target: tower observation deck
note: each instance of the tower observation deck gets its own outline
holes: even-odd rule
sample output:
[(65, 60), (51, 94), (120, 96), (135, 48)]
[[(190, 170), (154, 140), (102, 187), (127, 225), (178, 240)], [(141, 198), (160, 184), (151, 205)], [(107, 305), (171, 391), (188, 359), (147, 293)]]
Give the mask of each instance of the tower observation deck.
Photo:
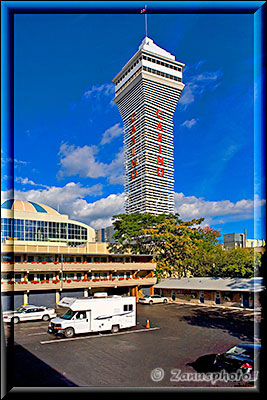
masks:
[(173, 115), (183, 89), (182, 75), (185, 64), (175, 60), (175, 56), (156, 45), (151, 38), (145, 37), (138, 50), (112, 81), (115, 85), (115, 96), (114, 101), (117, 105), (124, 124), (124, 183), (126, 199), (125, 204), (125, 213), (141, 213), (148, 212), (153, 214), (174, 213), (174, 196)]

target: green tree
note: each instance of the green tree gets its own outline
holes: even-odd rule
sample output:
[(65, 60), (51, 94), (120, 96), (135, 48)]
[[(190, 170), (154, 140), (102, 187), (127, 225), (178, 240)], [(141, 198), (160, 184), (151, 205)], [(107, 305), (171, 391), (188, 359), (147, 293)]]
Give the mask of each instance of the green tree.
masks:
[(161, 214), (157, 216), (147, 213), (143, 214), (121, 214), (113, 217), (114, 221), (113, 224), (115, 232), (113, 236), (115, 243), (110, 245), (110, 249), (114, 252), (122, 253), (129, 250), (134, 254), (154, 254), (157, 264), (156, 275), (159, 277), (164, 276), (181, 277), (191, 273), (194, 263), (194, 258), (200, 248), (208, 252), (218, 241), (219, 232), (208, 228), (201, 228), (200, 225), (204, 220), (204, 218), (196, 219), (189, 221), (182, 221), (177, 214)]
[(223, 276), (232, 277), (249, 278), (253, 277), (257, 269), (260, 264), (260, 258), (259, 254), (255, 253), (253, 249), (241, 248), (235, 248), (237, 249), (225, 250), (224, 257), (223, 261), (225, 261), (221, 267), (221, 272)]
[(196, 256), (195, 254), (194, 265), (192, 275), (197, 276), (229, 277), (249, 278), (257, 274), (261, 265), (261, 258), (259, 254), (255, 253), (253, 249), (241, 248), (226, 250), (222, 249), (220, 245), (216, 245), (207, 252), (199, 252)]
[(199, 219), (193, 219), (189, 221), (175, 220), (177, 221), (167, 221), (153, 229), (146, 230), (156, 242), (157, 252), (156, 260), (157, 259), (157, 272), (158, 277), (176, 277), (191, 276), (194, 269), (195, 259), (195, 255), (201, 250), (206, 252), (213, 247), (218, 241), (219, 232), (208, 228), (201, 228), (200, 224), (204, 221), (204, 217)]
[(155, 250), (155, 245), (150, 235), (145, 234), (145, 230), (155, 227), (165, 221), (178, 219), (178, 215), (168, 214), (170, 215), (163, 214), (157, 215), (153, 215), (149, 213), (134, 213), (132, 214), (121, 214), (113, 216), (113, 223), (114, 231), (113, 238), (116, 243), (109, 244), (109, 249), (113, 252), (122, 254), (129, 251), (133, 254), (152, 254)]

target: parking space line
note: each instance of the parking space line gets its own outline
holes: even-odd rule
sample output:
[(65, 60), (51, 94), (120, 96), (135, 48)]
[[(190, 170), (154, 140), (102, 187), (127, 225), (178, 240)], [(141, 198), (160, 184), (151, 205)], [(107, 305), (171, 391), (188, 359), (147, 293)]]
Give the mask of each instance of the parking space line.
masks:
[(58, 343), (68, 341), (81, 340), (97, 338), (101, 338), (109, 336), (114, 336), (121, 335), (130, 334), (134, 333), (147, 332), (160, 329), (159, 327), (155, 327), (151, 328), (147, 328), (131, 331), (120, 332), (116, 333), (100, 334), (97, 336), (88, 336), (69, 338), (64, 338), (56, 340), (56, 339), (46, 341), (42, 341), (39, 343), (43, 345), (45, 344)]
[(42, 335), (46, 335), (47, 333), (47, 331), (44, 332), (34, 333), (33, 333), (26, 335), (29, 336), (33, 336)]
[(40, 326), (39, 325), (33, 326), (35, 327), (30, 327), (26, 325), (18, 324), (20, 325), (16, 325), (16, 326), (19, 330), (20, 331), (31, 330), (35, 330), (40, 328)]

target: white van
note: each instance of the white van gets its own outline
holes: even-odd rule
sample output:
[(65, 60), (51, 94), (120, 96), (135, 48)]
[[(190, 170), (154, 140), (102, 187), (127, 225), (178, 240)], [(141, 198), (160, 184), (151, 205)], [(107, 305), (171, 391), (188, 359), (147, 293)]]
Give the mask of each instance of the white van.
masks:
[(114, 333), (119, 331), (120, 329), (132, 327), (136, 325), (136, 298), (128, 296), (107, 296), (107, 293), (99, 292), (92, 297), (76, 298), (63, 298), (57, 305), (68, 309), (63, 315), (63, 316), (52, 319), (48, 328), (48, 333), (55, 334), (64, 334), (67, 338), (71, 337), (75, 334), (84, 333), (105, 331), (110, 330)]

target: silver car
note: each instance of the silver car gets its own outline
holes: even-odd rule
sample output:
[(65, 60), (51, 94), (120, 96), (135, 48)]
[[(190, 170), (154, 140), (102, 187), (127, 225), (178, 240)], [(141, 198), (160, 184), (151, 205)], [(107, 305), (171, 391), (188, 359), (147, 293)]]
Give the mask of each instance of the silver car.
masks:
[(168, 302), (168, 298), (167, 297), (163, 297), (159, 295), (147, 295), (139, 299), (139, 303), (144, 304), (148, 304), (152, 305), (156, 303), (166, 303)]
[(54, 308), (47, 308), (43, 306), (26, 305), (24, 306), (17, 307), (14, 311), (7, 311), (3, 312), (3, 318), (4, 322), (12, 322), (16, 324), (22, 321), (26, 321), (39, 320), (47, 321), (51, 319), (51, 318), (55, 318), (57, 315)]

